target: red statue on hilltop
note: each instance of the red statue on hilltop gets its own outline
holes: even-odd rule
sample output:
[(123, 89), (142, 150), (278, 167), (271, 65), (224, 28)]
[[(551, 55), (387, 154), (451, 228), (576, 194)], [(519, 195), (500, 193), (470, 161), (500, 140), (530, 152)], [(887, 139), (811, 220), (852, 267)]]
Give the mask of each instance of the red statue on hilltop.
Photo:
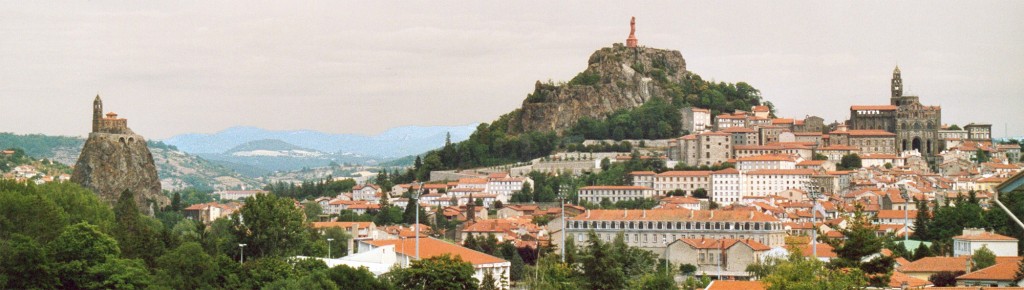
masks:
[(629, 47), (633, 48), (637, 47), (638, 41), (635, 35), (635, 17), (632, 17), (630, 23), (630, 33), (626, 41), (626, 46)]

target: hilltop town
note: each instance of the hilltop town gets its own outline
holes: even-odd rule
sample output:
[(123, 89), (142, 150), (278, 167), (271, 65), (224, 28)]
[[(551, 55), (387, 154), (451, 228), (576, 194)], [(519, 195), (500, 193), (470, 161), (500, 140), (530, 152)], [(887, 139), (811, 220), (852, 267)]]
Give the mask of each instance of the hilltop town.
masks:
[[(943, 123), (943, 107), (928, 105), (928, 96), (905, 95), (900, 66), (891, 71), (890, 96), (868, 97), (849, 104), (849, 119), (829, 122), (818, 116), (783, 116), (749, 84), (709, 84), (687, 68), (680, 52), (643, 47), (632, 24), (627, 41), (594, 52), (585, 71), (568, 83), (538, 83), (521, 108), (479, 128), (468, 141), (454, 142), (416, 157), (411, 167), (362, 167), (358, 177), (320, 177), (297, 182), (272, 181), (247, 191), (245, 182), (232, 189), (162, 191), (154, 159), (143, 138), (115, 113), (103, 113), (102, 99), (95, 97), (92, 131), (75, 166), (40, 169), (51, 161), (26, 160), (21, 149), (0, 150), (1, 192), (22, 192), (26, 195), (1, 198), (0, 286), (11, 288), (98, 288), (166, 286), (172, 288), (309, 288), (327, 283), (341, 289), (459, 288), (510, 289), (761, 289), (815, 284), (827, 288), (914, 289), (948, 287), (1024, 287), (1023, 226), (1016, 218), (1024, 214), (1024, 164), (1019, 140), (996, 142), (984, 115), (963, 126)], [(39, 269), (11, 264), (24, 256), (38, 258)], [(54, 279), (18, 276), (30, 271), (44, 271)], [(65, 241), (84, 248), (60, 249)], [(39, 217), (23, 224), (15, 218)]]

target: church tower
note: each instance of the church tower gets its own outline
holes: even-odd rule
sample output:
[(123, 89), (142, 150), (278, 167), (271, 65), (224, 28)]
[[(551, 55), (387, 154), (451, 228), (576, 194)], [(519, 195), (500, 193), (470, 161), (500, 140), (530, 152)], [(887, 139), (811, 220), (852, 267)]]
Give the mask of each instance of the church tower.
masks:
[(100, 124), (102, 117), (103, 108), (102, 101), (98, 94), (94, 100), (93, 114), (92, 131), (95, 133), (100, 131)]
[(901, 77), (901, 73), (898, 64), (893, 71), (893, 75), (891, 81), (891, 105), (899, 105), (897, 102), (898, 98), (903, 96), (903, 89)]

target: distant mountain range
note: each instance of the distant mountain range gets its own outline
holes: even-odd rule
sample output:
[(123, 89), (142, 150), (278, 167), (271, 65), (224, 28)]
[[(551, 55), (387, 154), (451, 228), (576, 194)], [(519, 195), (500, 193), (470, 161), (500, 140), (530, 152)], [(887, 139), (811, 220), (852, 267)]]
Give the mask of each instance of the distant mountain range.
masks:
[[(464, 140), (476, 129), (477, 123), (463, 126), (409, 126), (393, 128), (377, 135), (333, 134), (307, 130), (289, 131), (275, 131), (252, 127), (234, 127), (212, 134), (181, 134), (162, 141), (182, 151), (195, 154), (204, 153), (225, 153), (240, 145), (254, 141), (267, 140), (278, 140), (297, 147), (306, 148), (325, 153), (340, 154), (350, 154), (387, 159), (397, 158), (417, 154), (443, 146), (447, 133), (451, 134), (452, 143)], [(269, 143), (263, 143), (263, 145), (279, 146)]]
[(449, 132), (453, 143), (466, 140), (476, 128), (476, 124), (462, 126), (440, 126), (428, 127), (412, 126), (393, 128), (380, 134), (369, 136), (349, 134), (331, 134), (314, 131), (274, 131), (251, 127), (235, 127), (213, 134), (185, 134), (172, 137), (162, 142), (176, 147), (182, 151), (198, 155), (217, 164), (227, 167), (251, 177), (263, 176), (275, 171), (289, 171), (328, 166), (332, 164), (355, 164), (375, 166), (381, 163), (417, 154), (442, 147)]

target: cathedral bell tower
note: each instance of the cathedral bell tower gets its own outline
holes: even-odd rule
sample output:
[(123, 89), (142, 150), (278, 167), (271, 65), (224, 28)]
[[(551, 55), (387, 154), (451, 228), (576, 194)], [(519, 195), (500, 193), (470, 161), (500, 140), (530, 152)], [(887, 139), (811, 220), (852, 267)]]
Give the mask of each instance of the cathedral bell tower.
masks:
[(94, 100), (93, 115), (92, 132), (100, 132), (100, 123), (103, 116), (102, 111), (103, 113), (103, 109), (102, 100), (98, 94)]
[(898, 105), (898, 99), (903, 96), (903, 89), (900, 70), (898, 66), (896, 66), (893, 72), (893, 75), (891, 81), (891, 105)]

